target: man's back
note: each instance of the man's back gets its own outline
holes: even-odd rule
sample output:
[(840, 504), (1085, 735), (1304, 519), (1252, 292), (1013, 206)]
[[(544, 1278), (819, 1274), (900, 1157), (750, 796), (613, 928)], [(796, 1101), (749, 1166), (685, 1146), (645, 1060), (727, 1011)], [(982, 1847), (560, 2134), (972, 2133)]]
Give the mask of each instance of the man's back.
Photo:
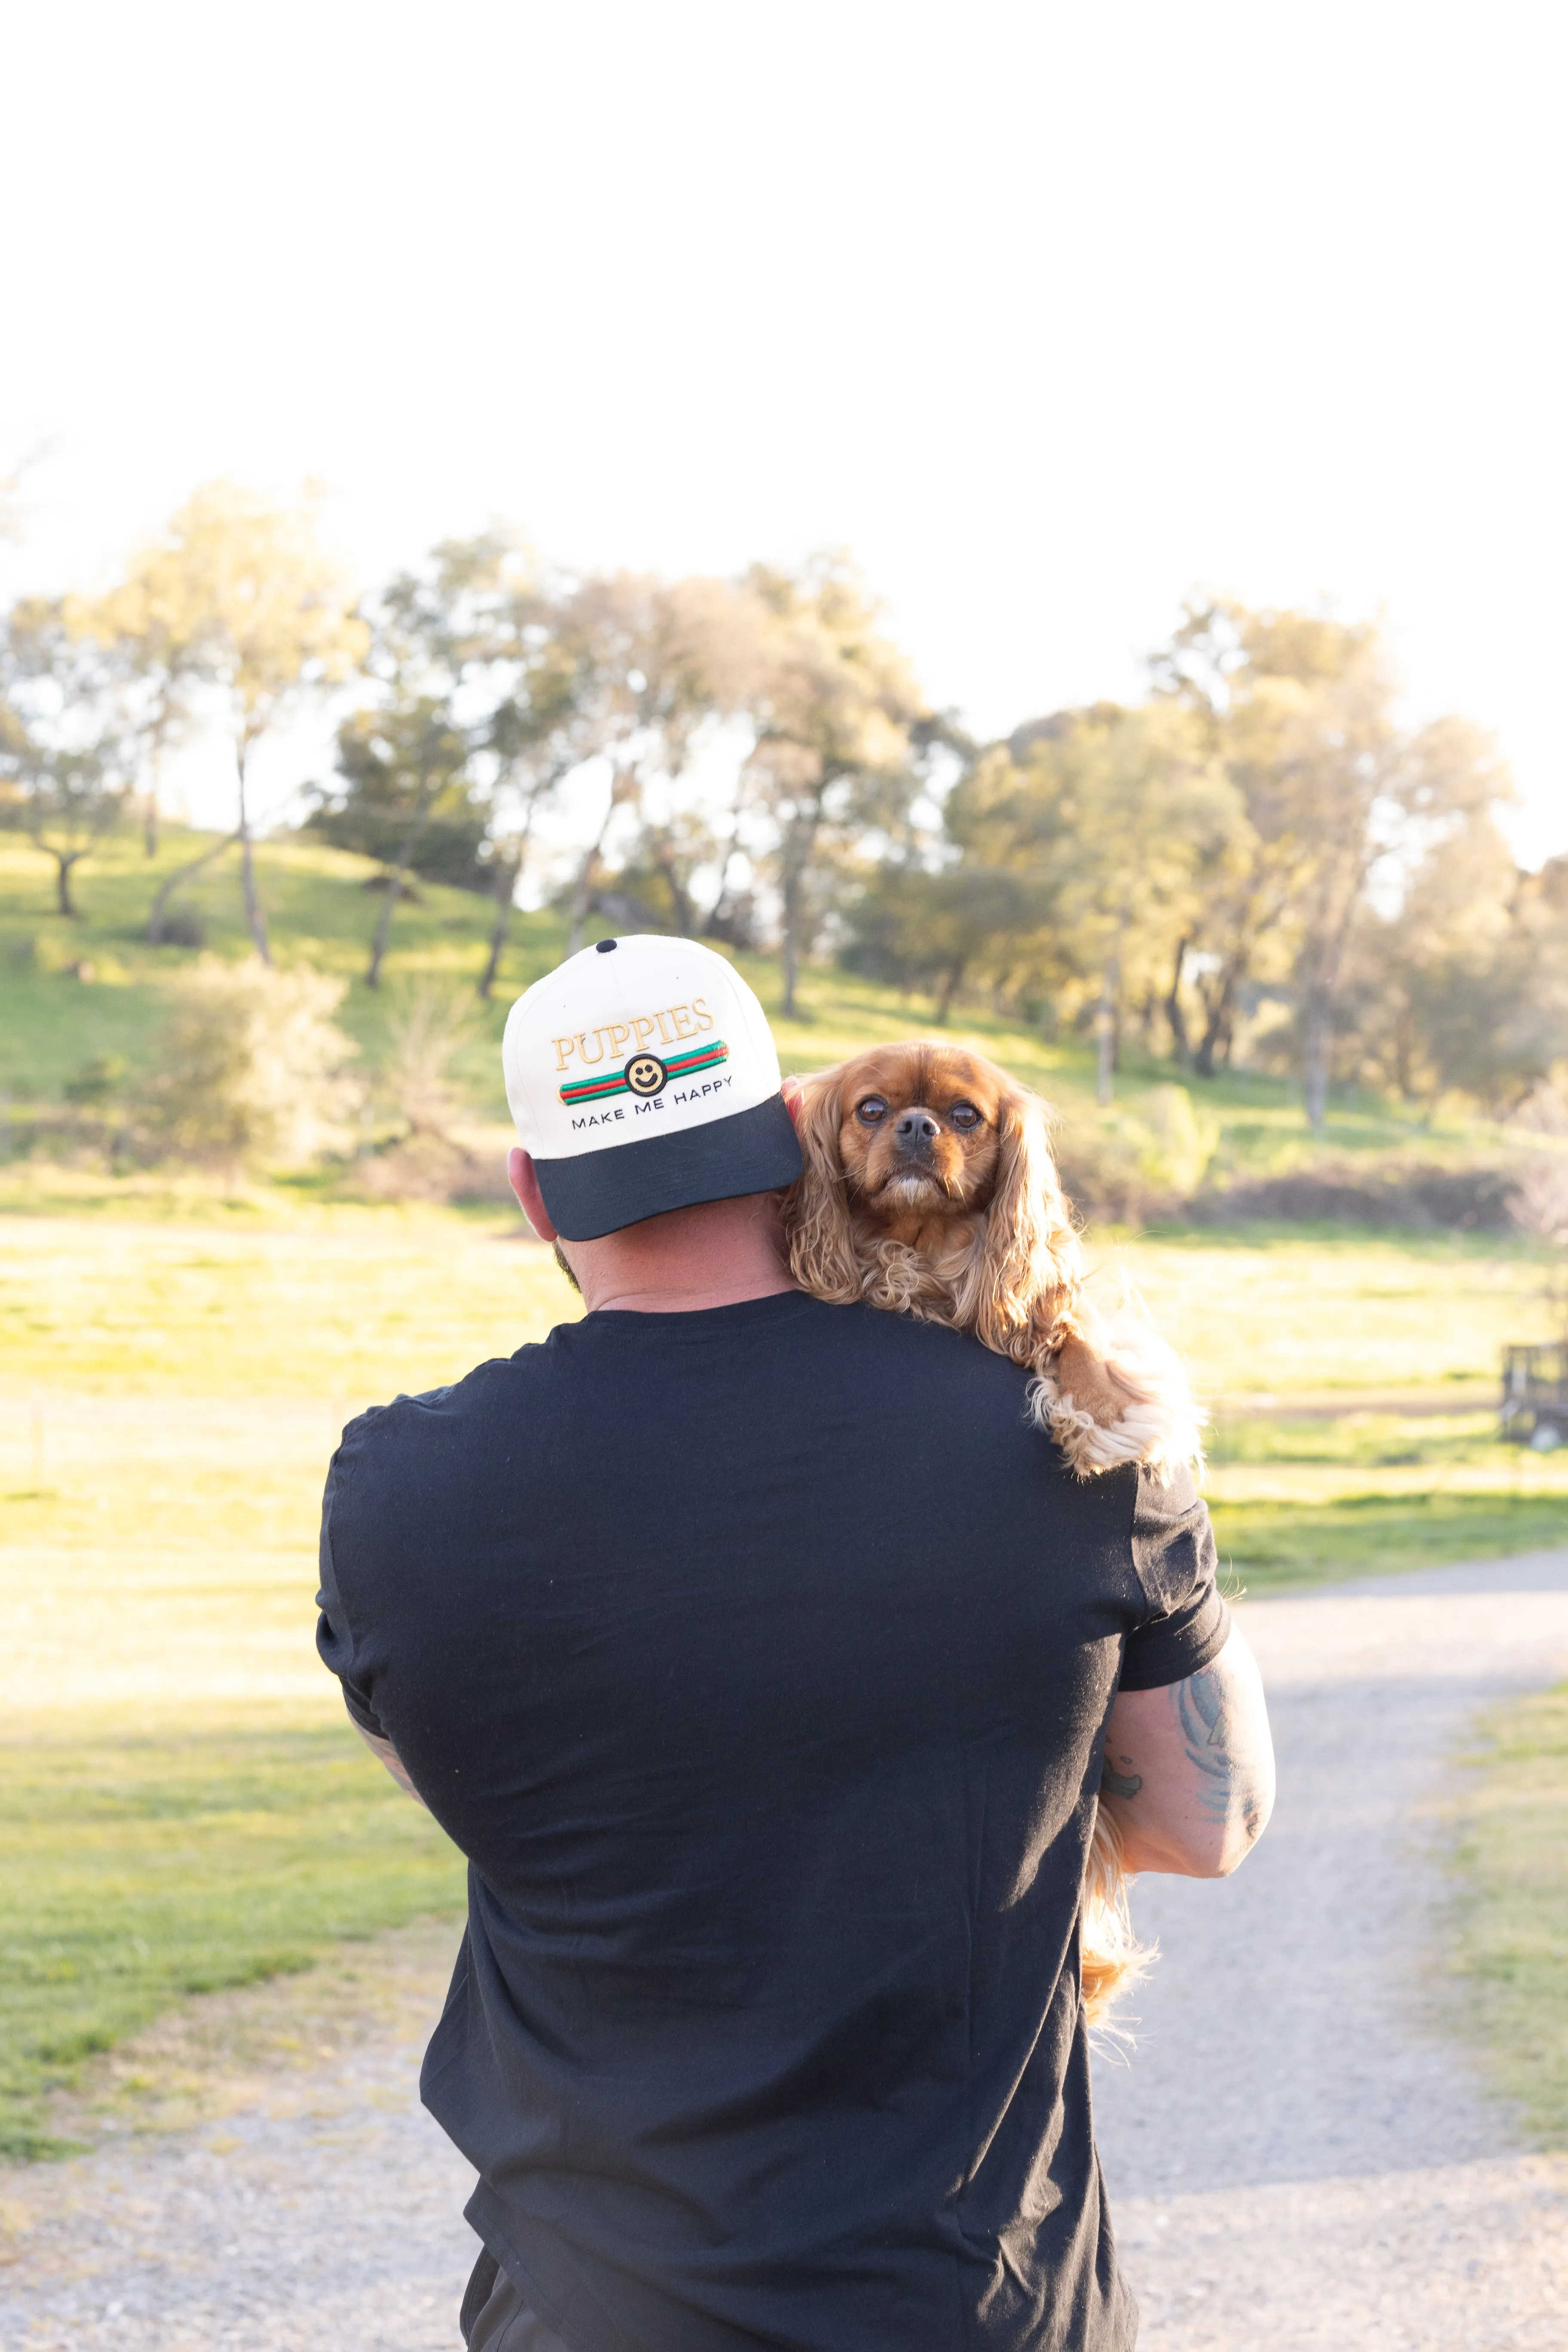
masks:
[(469, 2218), (539, 2309), (582, 2352), (738, 2352), (738, 2347), (1124, 2347), (1134, 2331), (1101, 2210), (1077, 1980), (1077, 1912), (1106, 1718), (1127, 1648), (1127, 1683), (1172, 1683), (1207, 1664), (1226, 1636), (1205, 1518), (1186, 1484), (1161, 1489), (1131, 1470), (1079, 1486), (1024, 1415), (1024, 1375), (963, 1336), (789, 1293), (696, 1314), (598, 1313), (447, 1390), (356, 1422), (333, 1467), (323, 1534), (323, 1649), (365, 1727), (385, 1736), (472, 1864), (470, 1929), (423, 2079), (426, 2103), (482, 2175)]

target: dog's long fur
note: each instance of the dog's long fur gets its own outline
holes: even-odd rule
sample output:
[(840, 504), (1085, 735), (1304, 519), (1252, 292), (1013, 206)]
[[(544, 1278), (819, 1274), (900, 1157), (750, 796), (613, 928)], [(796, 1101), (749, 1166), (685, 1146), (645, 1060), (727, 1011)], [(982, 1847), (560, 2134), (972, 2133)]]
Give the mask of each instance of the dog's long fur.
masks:
[[(865, 1303), (963, 1329), (1031, 1371), (1027, 1409), (1081, 1479), (1134, 1462), (1162, 1472), (1201, 1460), (1200, 1415), (1179, 1359), (1132, 1306), (1110, 1320), (1096, 1315), (1084, 1295), (1085, 1258), (1049, 1147), (1047, 1106), (985, 1058), (936, 1042), (879, 1047), (802, 1082), (796, 1120), (804, 1172), (783, 1200), (792, 1272), (803, 1289), (832, 1303)], [(1104, 2024), (1118, 1996), (1148, 1963), (1129, 1922), (1120, 1840), (1110, 1818), (1099, 1811), (1086, 1873), (1081, 1942), (1084, 2007), (1090, 2024)]]

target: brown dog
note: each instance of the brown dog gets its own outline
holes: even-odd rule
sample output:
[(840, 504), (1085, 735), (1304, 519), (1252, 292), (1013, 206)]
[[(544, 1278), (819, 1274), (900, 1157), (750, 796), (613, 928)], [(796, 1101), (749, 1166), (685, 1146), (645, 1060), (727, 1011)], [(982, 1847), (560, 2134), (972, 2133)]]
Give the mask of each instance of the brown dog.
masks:
[(1135, 1312), (1104, 1324), (1084, 1297), (1084, 1256), (1049, 1150), (1046, 1104), (984, 1057), (943, 1045), (920, 1042), (875, 1048), (803, 1081), (797, 1124), (805, 1170), (784, 1201), (795, 1279), (816, 1296), (840, 1303), (862, 1301), (963, 1328), (1034, 1372), (1029, 1408), (1081, 1477), (1134, 1461), (1160, 1469), (1201, 1461), (1200, 1418), (1179, 1359)]
[[(803, 1081), (796, 1124), (805, 1167), (783, 1202), (793, 1275), (804, 1289), (832, 1303), (865, 1303), (962, 1328), (1031, 1371), (1028, 1409), (1081, 1478), (1134, 1461), (1159, 1470), (1201, 1460), (1200, 1417), (1178, 1358), (1135, 1313), (1104, 1324), (1084, 1298), (1084, 1255), (1049, 1149), (1046, 1105), (984, 1057), (942, 1044), (913, 1042), (873, 1049)], [(1082, 1938), (1084, 2008), (1091, 2024), (1104, 2023), (1114, 2000), (1148, 1960), (1131, 1932), (1119, 1843), (1110, 1819), (1098, 1814), (1087, 1868)]]

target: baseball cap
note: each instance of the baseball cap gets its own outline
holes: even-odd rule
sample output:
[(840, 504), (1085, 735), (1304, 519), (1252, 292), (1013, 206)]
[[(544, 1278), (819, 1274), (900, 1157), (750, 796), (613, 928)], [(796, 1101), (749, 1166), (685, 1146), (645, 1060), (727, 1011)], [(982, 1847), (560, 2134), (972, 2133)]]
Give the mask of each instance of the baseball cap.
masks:
[(521, 1144), (532, 1156), (546, 1209), (567, 1240), (588, 1240), (675, 1208), (784, 1187), (801, 1172), (801, 1156), (782, 1089), (776, 1050), (760, 1003), (740, 974), (719, 954), (689, 940), (656, 935), (634, 935), (598, 941), (534, 983), (513, 1003), (504, 1030), (502, 1062), (507, 1096)]

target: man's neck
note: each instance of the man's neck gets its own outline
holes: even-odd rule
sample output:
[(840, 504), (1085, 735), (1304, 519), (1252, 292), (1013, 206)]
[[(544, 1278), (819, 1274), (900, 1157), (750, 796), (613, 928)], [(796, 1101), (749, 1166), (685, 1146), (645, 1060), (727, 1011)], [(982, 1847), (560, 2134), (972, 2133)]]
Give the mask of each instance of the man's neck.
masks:
[(697, 1312), (788, 1292), (796, 1287), (789, 1274), (775, 1195), (763, 1194), (674, 1212), (589, 1243), (568, 1243), (564, 1246), (589, 1311)]

